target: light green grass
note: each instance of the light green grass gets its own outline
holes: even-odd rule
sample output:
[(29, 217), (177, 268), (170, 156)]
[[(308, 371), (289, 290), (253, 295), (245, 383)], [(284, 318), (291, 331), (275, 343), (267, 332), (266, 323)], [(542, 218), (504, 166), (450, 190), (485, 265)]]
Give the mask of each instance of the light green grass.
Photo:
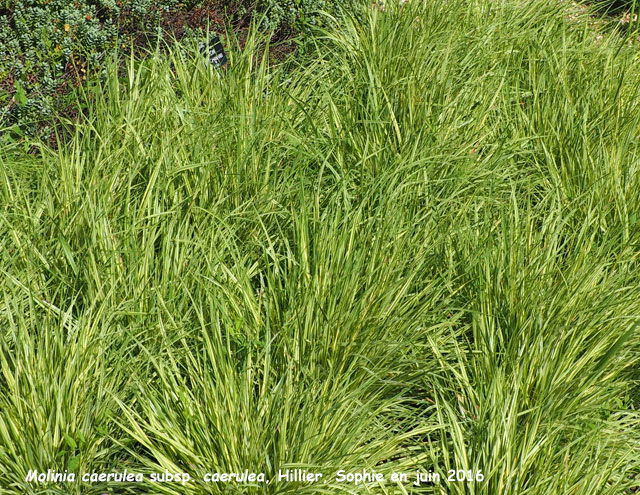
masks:
[[(3, 145), (0, 155), (0, 494), (184, 493), (309, 494), (331, 493), (546, 494), (629, 494), (640, 485), (639, 359), (640, 355), (640, 171), (639, 52), (612, 35), (598, 42), (584, 20), (572, 21), (550, 2), (410, 2), (371, 11), (339, 32), (318, 32), (316, 57), (274, 68), (255, 62), (256, 39), (250, 37), (244, 50), (231, 50), (231, 67), (223, 73), (204, 67), (192, 49), (185, 59), (178, 48), (140, 63), (128, 59), (121, 79), (112, 67), (108, 80), (89, 91), (87, 115), (64, 147), (27, 154), (22, 143)], [(324, 472), (328, 484), (215, 485), (196, 481), (184, 485), (26, 484), (28, 469), (86, 472), (132, 471), (137, 472), (186, 471), (199, 479), (205, 472), (250, 470), (274, 479), (279, 469), (296, 466)], [(426, 470), (483, 470), (483, 482), (357, 486), (334, 483), (336, 469), (383, 472)]]

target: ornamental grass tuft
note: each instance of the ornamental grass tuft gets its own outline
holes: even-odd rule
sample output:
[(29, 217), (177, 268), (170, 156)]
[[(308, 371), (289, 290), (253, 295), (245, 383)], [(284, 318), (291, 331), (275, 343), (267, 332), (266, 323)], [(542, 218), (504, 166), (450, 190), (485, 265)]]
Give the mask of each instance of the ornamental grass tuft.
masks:
[[(244, 46), (230, 44), (228, 67), (221, 71), (203, 63), (197, 46), (174, 45), (169, 54), (137, 61), (132, 57), (109, 61), (106, 82), (91, 84), (77, 103), (88, 109), (77, 124), (68, 123), (72, 138), (54, 149), (34, 140), (3, 143), (0, 154), (0, 486), (6, 494), (205, 493), (568, 495), (632, 494), (640, 488), (640, 259), (639, 51), (612, 33), (597, 40), (588, 18), (568, 19), (565, 4), (540, 1), (412, 1), (365, 9), (335, 30), (315, 29), (311, 56), (274, 66), (254, 55), (266, 42), (254, 30)], [(144, 482), (26, 482), (30, 470), (72, 473), (142, 472)], [(207, 482), (206, 474), (243, 471), (265, 474), (270, 483)], [(338, 470), (382, 472), (386, 481), (357, 485), (336, 479)], [(277, 480), (279, 470), (321, 471), (327, 484)], [(151, 473), (190, 473), (189, 482), (152, 483)], [(442, 481), (414, 484), (416, 471), (438, 473)], [(409, 483), (391, 482), (391, 472), (413, 473)]]

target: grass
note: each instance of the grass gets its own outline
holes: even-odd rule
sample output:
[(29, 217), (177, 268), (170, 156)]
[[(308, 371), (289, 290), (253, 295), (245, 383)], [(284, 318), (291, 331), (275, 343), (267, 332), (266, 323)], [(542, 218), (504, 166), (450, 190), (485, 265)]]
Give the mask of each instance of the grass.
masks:
[[(250, 36), (243, 51), (230, 49), (230, 68), (220, 73), (202, 64), (194, 47), (138, 62), (128, 58), (126, 74), (118, 77), (116, 60), (106, 81), (88, 88), (86, 117), (73, 128), (73, 138), (55, 150), (34, 142), (4, 142), (0, 157), (0, 493), (59, 494), (150, 493), (610, 494), (632, 494), (640, 488), (640, 374), (640, 286), (639, 53), (613, 33), (598, 41), (586, 18), (568, 20), (562, 3), (415, 0), (370, 11), (336, 31), (317, 31), (314, 57), (272, 67), (252, 56), (262, 40)], [(86, 473), (126, 470), (146, 475), (144, 483), (26, 483), (28, 470)], [(204, 483), (204, 474), (247, 470), (264, 474), (272, 483)], [(278, 470), (297, 467), (324, 473), (326, 484), (276, 482)], [(386, 482), (356, 485), (336, 482), (336, 471), (383, 472)], [(441, 483), (391, 483), (392, 472), (440, 472)], [(150, 473), (189, 472), (189, 483), (151, 483)], [(450, 469), (481, 472), (483, 481), (447, 482)]]

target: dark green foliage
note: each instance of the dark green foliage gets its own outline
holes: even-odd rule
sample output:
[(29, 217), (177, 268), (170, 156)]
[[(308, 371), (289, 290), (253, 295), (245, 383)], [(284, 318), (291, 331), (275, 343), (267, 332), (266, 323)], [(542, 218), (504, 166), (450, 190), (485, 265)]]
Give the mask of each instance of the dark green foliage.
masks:
[(57, 100), (54, 95), (67, 92), (72, 83), (78, 84), (84, 80), (88, 71), (99, 64), (106, 53), (114, 48), (120, 28), (124, 26), (132, 30), (157, 25), (162, 12), (178, 6), (178, 0), (77, 0), (73, 2), (66, 0), (13, 0), (5, 3), (0, 11), (0, 126), (15, 124), (30, 133), (48, 131), (42, 122), (49, 120)]
[(598, 8), (603, 11), (613, 12), (626, 11), (630, 10), (634, 7), (634, 3), (638, 3), (633, 0), (601, 0), (592, 3)]
[(353, 11), (358, 4), (363, 4), (362, 0), (344, 0), (340, 1), (332, 0), (261, 0), (260, 3), (261, 10), (265, 12), (266, 16), (263, 22), (263, 27), (270, 29), (285, 28), (294, 28), (303, 30), (306, 25), (321, 25), (325, 24), (326, 19), (321, 12), (339, 16), (345, 11)]

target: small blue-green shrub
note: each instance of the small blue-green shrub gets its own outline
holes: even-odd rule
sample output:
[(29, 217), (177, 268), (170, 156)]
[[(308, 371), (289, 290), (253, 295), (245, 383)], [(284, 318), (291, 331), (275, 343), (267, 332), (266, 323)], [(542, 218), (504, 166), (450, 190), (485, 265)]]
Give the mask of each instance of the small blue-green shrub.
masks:
[(62, 86), (65, 74), (81, 83), (89, 70), (103, 59), (105, 53), (114, 48), (120, 30), (124, 27), (131, 31), (159, 20), (162, 12), (178, 6), (178, 0), (74, 0), (14, 0), (5, 2), (0, 9), (0, 127), (16, 124), (27, 133), (46, 132), (49, 127), (43, 123), (49, 120), (54, 111), (53, 105), (59, 100), (55, 95), (66, 91)]

